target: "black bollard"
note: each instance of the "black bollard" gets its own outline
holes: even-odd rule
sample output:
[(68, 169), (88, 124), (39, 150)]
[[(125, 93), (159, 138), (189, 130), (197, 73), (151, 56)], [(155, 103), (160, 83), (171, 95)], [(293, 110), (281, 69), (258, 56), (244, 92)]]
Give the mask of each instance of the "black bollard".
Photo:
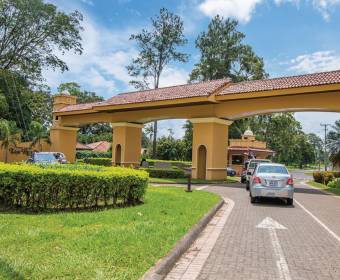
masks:
[(188, 177), (187, 189), (186, 192), (192, 192), (191, 187), (191, 174), (189, 174)]

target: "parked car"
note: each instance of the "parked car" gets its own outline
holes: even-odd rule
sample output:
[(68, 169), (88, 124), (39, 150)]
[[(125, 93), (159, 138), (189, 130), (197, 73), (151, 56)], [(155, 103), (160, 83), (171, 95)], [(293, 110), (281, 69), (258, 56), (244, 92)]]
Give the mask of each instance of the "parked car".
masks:
[(227, 167), (227, 176), (229, 176), (234, 177), (236, 174), (237, 173), (236, 170), (231, 167)]
[(55, 164), (59, 163), (63, 164), (67, 163), (67, 162), (63, 153), (53, 152), (36, 152), (32, 154), (32, 156), (27, 161), (28, 163), (32, 163), (51, 164)]
[(250, 199), (251, 203), (255, 203), (258, 198), (265, 197), (269, 197), (282, 198), (286, 200), (288, 206), (293, 204), (294, 186), (293, 177), (289, 173), (287, 169), (284, 165), (280, 164), (270, 163), (261, 163), (257, 165), (257, 166), (253, 174), (250, 178)]
[(249, 182), (250, 178), (252, 175), (256, 167), (259, 163), (269, 163), (272, 161), (265, 159), (251, 159), (248, 164), (246, 172), (246, 189), (249, 190)]

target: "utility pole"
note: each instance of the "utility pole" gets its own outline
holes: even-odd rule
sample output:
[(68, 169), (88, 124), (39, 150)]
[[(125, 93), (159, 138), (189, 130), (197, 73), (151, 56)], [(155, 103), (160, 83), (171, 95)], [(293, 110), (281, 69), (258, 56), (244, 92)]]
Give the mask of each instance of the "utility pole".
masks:
[(327, 151), (327, 129), (329, 125), (330, 127), (330, 124), (320, 124), (323, 128), (324, 126), (324, 159), (325, 171), (327, 171), (327, 164), (328, 160)]

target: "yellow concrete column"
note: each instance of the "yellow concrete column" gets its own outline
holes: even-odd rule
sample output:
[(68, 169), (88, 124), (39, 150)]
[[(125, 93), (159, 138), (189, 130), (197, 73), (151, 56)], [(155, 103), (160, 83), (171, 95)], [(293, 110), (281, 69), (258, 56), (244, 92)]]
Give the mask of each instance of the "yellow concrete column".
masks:
[(59, 125), (55, 125), (51, 127), (50, 132), (51, 146), (50, 151), (53, 152), (61, 152), (65, 155), (68, 162), (74, 163), (76, 159), (76, 150), (77, 134), (78, 128), (58, 126)]
[(232, 124), (232, 121), (225, 120), (217, 118), (198, 118), (189, 120), (193, 123), (193, 135), (192, 158), (192, 177), (195, 178), (213, 180), (226, 178), (226, 170), (228, 158), (228, 126)]
[(112, 123), (113, 130), (112, 151), (112, 159), (113, 165), (121, 165), (127, 167), (140, 165), (141, 149), (141, 143), (142, 131), (143, 125), (139, 124), (131, 123), (124, 122), (124, 123)]

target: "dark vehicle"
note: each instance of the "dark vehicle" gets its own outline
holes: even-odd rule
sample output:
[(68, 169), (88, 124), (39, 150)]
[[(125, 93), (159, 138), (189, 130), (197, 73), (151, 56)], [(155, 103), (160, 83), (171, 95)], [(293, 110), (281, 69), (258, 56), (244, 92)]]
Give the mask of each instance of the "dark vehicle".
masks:
[(249, 162), (249, 160), (245, 161), (242, 169), (241, 178), (241, 183), (245, 184), (247, 181), (247, 170)]
[(232, 169), (234, 168), (228, 167), (227, 168), (227, 176), (229, 176), (234, 177), (236, 174), (236, 170)]
[(28, 163), (47, 164), (59, 164), (57, 163), (63, 164), (67, 163), (64, 154), (55, 152), (37, 152), (33, 153), (32, 157), (27, 160)]

